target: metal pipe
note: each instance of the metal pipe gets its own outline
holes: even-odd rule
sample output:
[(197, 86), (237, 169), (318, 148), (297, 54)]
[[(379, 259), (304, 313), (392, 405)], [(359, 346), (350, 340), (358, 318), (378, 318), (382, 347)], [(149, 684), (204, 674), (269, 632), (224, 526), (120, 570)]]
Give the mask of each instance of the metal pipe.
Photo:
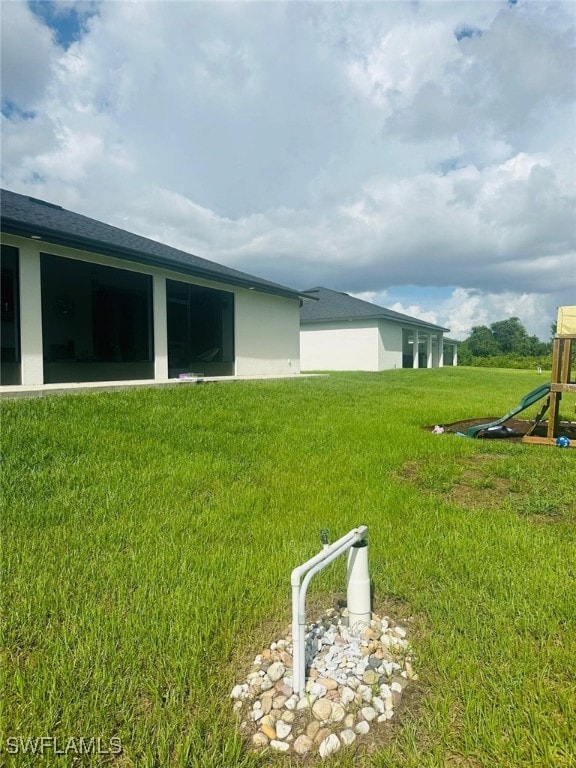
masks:
[[(313, 575), (324, 568), (356, 543), (364, 539), (367, 532), (367, 526), (360, 526), (339, 539), (331, 545), (327, 546), (318, 554), (293, 570), (291, 574), (292, 598), (292, 631), (293, 653), (293, 691), (299, 695), (303, 692), (305, 681), (305, 598), (308, 585)], [(304, 575), (304, 580), (301, 586), (300, 581)]]

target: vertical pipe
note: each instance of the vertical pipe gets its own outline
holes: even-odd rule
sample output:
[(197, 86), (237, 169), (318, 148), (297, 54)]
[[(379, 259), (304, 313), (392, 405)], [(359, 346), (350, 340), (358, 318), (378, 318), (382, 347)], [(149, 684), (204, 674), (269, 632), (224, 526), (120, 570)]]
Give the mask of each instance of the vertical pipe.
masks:
[(350, 547), (348, 557), (347, 580), (347, 601), (349, 617), (349, 627), (353, 634), (357, 634), (365, 627), (370, 625), (371, 615), (370, 582), (368, 566), (368, 547), (366, 539), (362, 539)]
[(297, 694), (302, 688), (304, 683), (300, 679), (301, 659), (305, 651), (303, 644), (301, 644), (300, 629), (298, 618), (299, 595), (300, 591), (300, 584), (296, 585), (292, 584), (292, 634), (293, 656), (293, 689)]

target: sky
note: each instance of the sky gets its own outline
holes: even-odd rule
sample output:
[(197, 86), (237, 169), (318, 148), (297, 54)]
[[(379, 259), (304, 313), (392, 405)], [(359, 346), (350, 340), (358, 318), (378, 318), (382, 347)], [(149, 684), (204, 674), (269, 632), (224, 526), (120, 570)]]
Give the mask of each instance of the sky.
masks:
[(576, 3), (520, 0), (403, 0), (399, 2), (191, 2), (187, 0), (97, 2), (1, 0), (2, 185), (212, 260), (299, 290), (323, 285), (449, 328), (451, 338), (464, 339), (473, 327), (516, 316), (531, 333), (547, 341), (558, 306), (576, 303)]

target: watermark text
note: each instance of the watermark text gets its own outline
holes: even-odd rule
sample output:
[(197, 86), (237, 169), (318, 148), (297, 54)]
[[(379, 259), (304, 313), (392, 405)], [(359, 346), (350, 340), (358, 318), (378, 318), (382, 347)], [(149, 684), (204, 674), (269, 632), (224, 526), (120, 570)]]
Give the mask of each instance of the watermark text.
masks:
[(5, 740), (2, 751), (9, 754), (58, 755), (86, 755), (90, 754), (107, 755), (119, 755), (122, 751), (122, 745), (119, 737), (113, 737), (106, 739), (99, 737), (66, 737), (40, 736), (32, 737), (8, 736)]

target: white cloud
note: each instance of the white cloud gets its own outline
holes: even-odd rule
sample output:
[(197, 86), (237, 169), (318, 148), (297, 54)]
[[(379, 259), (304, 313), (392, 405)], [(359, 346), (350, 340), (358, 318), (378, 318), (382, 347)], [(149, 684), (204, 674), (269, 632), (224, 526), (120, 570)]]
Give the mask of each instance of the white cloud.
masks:
[(79, 4), (62, 1), (60, 13), (82, 13), (83, 34), (66, 48), (54, 44), (55, 36), (23, 2), (4, 3), (2, 25), (5, 35), (3, 96), (18, 106), (3, 118), (2, 184), (230, 265), (298, 288), (320, 285), (388, 300), (400, 286), (446, 287), (453, 303), (432, 305), (403, 298), (399, 305), (457, 330), (500, 319), (508, 309), (545, 335), (559, 305), (575, 290), (575, 106), (573, 15), (569, 3), (448, 2), (345, 4), (171, 2)]
[(51, 63), (53, 59), (55, 46), (53, 33), (38, 20), (22, 2), (4, 2), (2, 6), (1, 29), (1, 76), (2, 98), (16, 104), (23, 110), (35, 109), (44, 94), (51, 77)]

